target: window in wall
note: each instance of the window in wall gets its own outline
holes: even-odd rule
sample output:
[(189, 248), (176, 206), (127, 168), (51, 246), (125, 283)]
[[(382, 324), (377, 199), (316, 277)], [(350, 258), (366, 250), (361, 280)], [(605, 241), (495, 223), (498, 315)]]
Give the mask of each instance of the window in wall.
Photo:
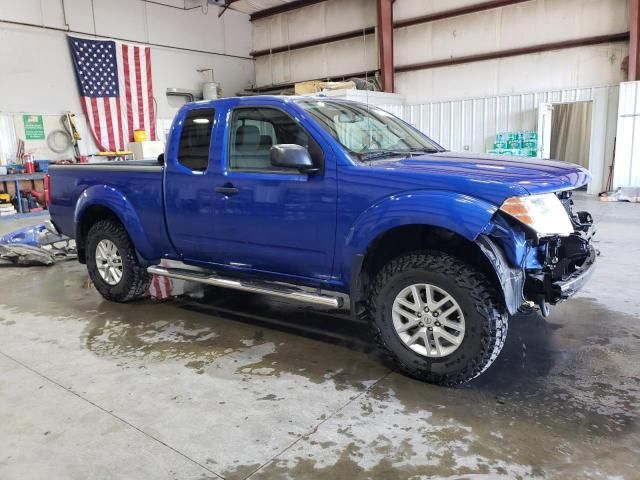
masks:
[(179, 163), (188, 168), (194, 171), (204, 171), (208, 168), (209, 156), (209, 152), (215, 109), (197, 109), (187, 112), (184, 121), (180, 141), (178, 156)]
[(257, 171), (284, 171), (291, 172), (291, 170), (272, 166), (270, 160), (270, 150), (273, 145), (280, 144), (296, 144), (307, 148), (316, 167), (320, 169), (323, 159), (322, 149), (298, 122), (282, 111), (274, 108), (239, 108), (233, 111), (230, 133), (229, 164), (230, 169)]

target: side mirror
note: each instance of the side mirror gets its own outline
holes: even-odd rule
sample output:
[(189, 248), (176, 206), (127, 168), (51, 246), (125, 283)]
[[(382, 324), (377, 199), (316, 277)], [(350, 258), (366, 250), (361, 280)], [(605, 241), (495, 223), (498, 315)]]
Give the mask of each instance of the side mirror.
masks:
[(296, 169), (303, 173), (311, 174), (316, 173), (318, 170), (314, 168), (312, 160), (307, 149), (297, 144), (276, 144), (270, 148), (270, 160), (272, 166)]
[(158, 164), (163, 165), (164, 165), (165, 161), (165, 157), (164, 153), (162, 153), (158, 155), (157, 160)]

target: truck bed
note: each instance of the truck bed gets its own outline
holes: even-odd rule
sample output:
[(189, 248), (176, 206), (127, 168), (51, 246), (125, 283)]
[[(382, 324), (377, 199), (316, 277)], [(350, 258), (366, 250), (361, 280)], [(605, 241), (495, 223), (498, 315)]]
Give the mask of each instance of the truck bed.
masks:
[(52, 220), (58, 230), (72, 238), (76, 238), (76, 225), (79, 218), (87, 208), (99, 206), (111, 209), (128, 228), (128, 232), (142, 256), (148, 259), (158, 259), (173, 251), (167, 235), (163, 206), (163, 167), (155, 161), (127, 161), (119, 162), (61, 165), (55, 165), (48, 168), (51, 179), (51, 200), (50, 211)]

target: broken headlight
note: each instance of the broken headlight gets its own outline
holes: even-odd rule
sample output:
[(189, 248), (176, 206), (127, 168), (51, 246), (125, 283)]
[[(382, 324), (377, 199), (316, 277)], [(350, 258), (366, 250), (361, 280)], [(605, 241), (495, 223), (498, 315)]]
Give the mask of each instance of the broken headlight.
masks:
[(534, 195), (511, 197), (504, 201), (500, 209), (503, 212), (529, 227), (537, 233), (538, 237), (557, 235), (562, 236), (567, 236), (574, 233), (574, 228), (564, 206), (555, 194), (551, 193)]

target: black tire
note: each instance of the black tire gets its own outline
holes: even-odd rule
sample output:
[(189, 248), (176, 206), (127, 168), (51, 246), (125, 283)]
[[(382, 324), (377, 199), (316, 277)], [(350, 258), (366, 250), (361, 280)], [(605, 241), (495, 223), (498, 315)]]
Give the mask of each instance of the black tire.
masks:
[[(95, 287), (104, 298), (111, 301), (122, 303), (137, 299), (143, 296), (150, 284), (151, 278), (144, 267), (140, 266), (135, 250), (124, 227), (116, 220), (102, 220), (94, 224), (90, 229), (87, 236), (86, 251), (86, 262), (89, 275)], [(99, 273), (96, 261), (96, 249), (100, 241), (106, 239), (111, 240), (116, 246), (121, 256), (123, 269), (120, 281), (116, 285), (111, 285), (105, 281)]]
[[(486, 370), (498, 356), (506, 340), (508, 324), (508, 315), (494, 287), (484, 275), (452, 256), (436, 251), (423, 251), (396, 257), (379, 271), (371, 287), (368, 304), (371, 324), (375, 340), (387, 354), (398, 369), (409, 376), (438, 385), (451, 386), (462, 384), (476, 377)], [(465, 335), (459, 347), (449, 355), (439, 358), (427, 357), (415, 352), (401, 340), (393, 325), (392, 310), (394, 299), (405, 288), (416, 283), (428, 283), (444, 289), (457, 301), (465, 317)]]

